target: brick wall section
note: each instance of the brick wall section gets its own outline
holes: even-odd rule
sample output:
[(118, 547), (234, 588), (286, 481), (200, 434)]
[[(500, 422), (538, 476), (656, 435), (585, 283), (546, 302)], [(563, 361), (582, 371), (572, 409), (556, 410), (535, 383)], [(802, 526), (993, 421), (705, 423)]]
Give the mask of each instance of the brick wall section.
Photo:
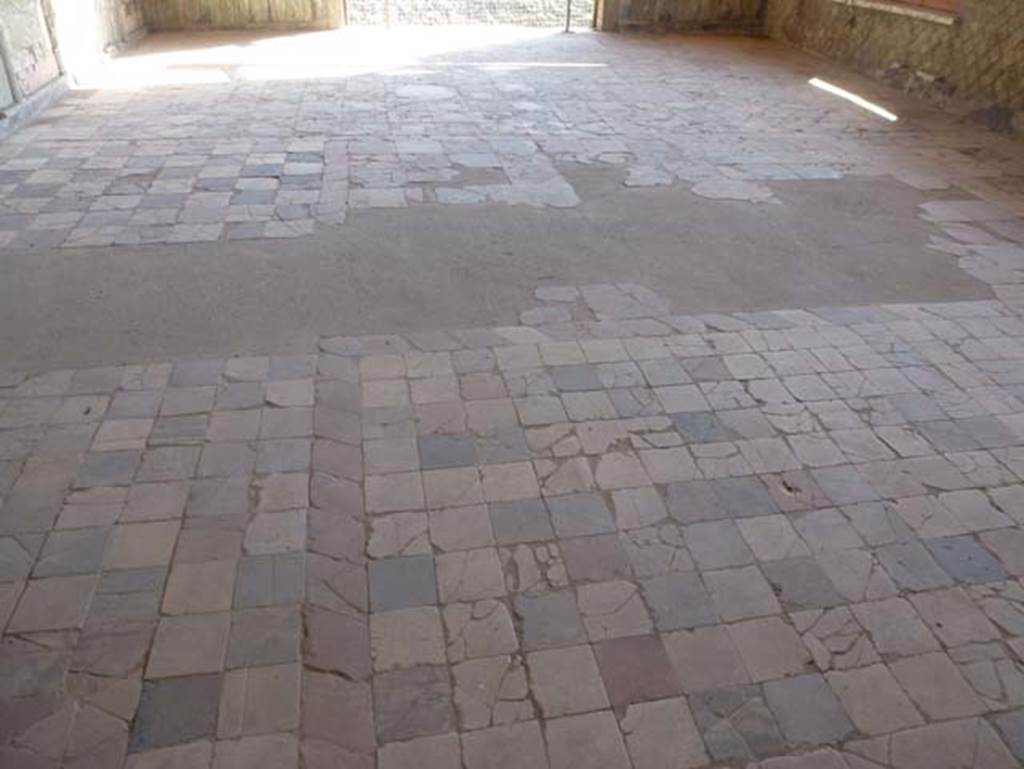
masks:
[[(391, 24), (500, 24), (544, 27), (565, 25), (566, 0), (390, 0)], [(388, 22), (388, 0), (347, 0), (349, 24), (384, 24)], [(591, 26), (593, 13), (593, 0), (572, 0), (572, 26), (585, 27)]]
[(151, 32), (210, 28), (215, 29), (273, 28), (324, 28), (336, 26), (340, 23), (341, 0), (141, 0), (146, 25)]
[(694, 31), (718, 29), (732, 31), (758, 31), (763, 27), (759, 12), (764, 0), (618, 0), (619, 13), (618, 28), (623, 30)]
[(9, 67), (8, 76), (16, 98), (21, 99), (37, 91), (60, 75), (60, 66), (54, 51), (49, 29), (39, 0), (5, 0), (2, 4), (3, 10), (0, 16), (0, 28)]
[(1024, 0), (963, 0), (960, 20), (950, 26), (887, 12), (838, 3), (833, 0), (769, 0), (766, 24), (768, 35), (798, 47), (822, 54), (945, 106), (969, 113), (995, 129), (1024, 131)]

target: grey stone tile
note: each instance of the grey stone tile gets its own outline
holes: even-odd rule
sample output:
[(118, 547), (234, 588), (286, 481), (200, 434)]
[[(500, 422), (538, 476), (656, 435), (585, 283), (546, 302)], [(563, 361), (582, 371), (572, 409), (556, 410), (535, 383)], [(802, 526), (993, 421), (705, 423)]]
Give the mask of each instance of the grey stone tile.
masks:
[(670, 415), (675, 428), (687, 443), (708, 443), (732, 440), (736, 436), (731, 431), (714, 412), (687, 412)]
[(591, 493), (576, 493), (566, 495), (550, 497), (546, 499), (554, 527), (559, 537), (583, 536), (617, 531), (610, 509), (600, 495)]
[(49, 534), (33, 571), (34, 577), (60, 576), (74, 574), (87, 574), (99, 571), (110, 530), (104, 526), (64, 531), (54, 531)]
[(141, 451), (114, 451), (110, 452), (91, 452), (87, 454), (79, 470), (76, 482), (77, 488), (85, 488), (99, 486), (125, 485), (131, 482), (141, 458)]
[(369, 586), (370, 604), (374, 611), (381, 611), (433, 604), (437, 603), (438, 599), (433, 558), (429, 555), (418, 555), (409, 557), (384, 559), (371, 562), (369, 566)]
[(215, 674), (150, 681), (144, 684), (133, 726), (129, 747), (130, 752), (144, 751), (213, 737), (216, 724), (222, 676)]
[(719, 620), (712, 601), (696, 572), (672, 573), (641, 581), (642, 590), (657, 627), (661, 632), (714, 624)]
[(455, 717), (449, 673), (443, 666), (425, 666), (408, 669), (386, 672), (375, 676), (373, 683), (375, 724), (378, 738), (382, 743), (448, 732), (455, 728)]
[(630, 562), (617, 534), (605, 534), (596, 536), (572, 538), (560, 541), (559, 545), (570, 579), (574, 582), (585, 582), (602, 581), (622, 578), (627, 580), (633, 575)]
[(925, 543), (939, 565), (958, 583), (972, 583), (991, 582), (1005, 580), (1009, 576), (1001, 564), (970, 535), (926, 540)]
[(303, 553), (290, 553), (286, 554), (251, 556), (240, 558), (238, 566), (238, 572), (235, 583), (233, 604), (235, 608), (249, 608), (297, 603), (303, 599), (305, 584), (305, 559)]
[(879, 561), (895, 582), (903, 588), (916, 591), (948, 586), (953, 583), (950, 576), (943, 570), (921, 542), (896, 543), (877, 548), (876, 553)]
[(773, 587), (785, 611), (816, 608), (826, 608), (840, 605), (846, 602), (821, 567), (810, 557), (802, 557), (784, 559), (762, 564), (761, 569), (767, 579)]
[(420, 466), (423, 470), (455, 467), (472, 466), (475, 462), (475, 448), (473, 439), (469, 436), (445, 435), (438, 434), (419, 437)]
[(302, 622), (298, 606), (289, 606), (236, 610), (232, 612), (231, 627), (225, 664), (227, 668), (254, 667), (294, 662), (299, 659), (299, 649), (302, 632)]
[(752, 686), (743, 686), (696, 693), (689, 698), (695, 721), (702, 734), (708, 753), (713, 761), (749, 760), (782, 754), (788, 747), (762, 694), (760, 687)]
[(521, 622), (523, 647), (528, 650), (567, 646), (586, 642), (586, 637), (579, 615), (574, 594), (570, 589), (550, 592), (521, 594), (515, 597), (513, 603), (515, 611)]
[(808, 674), (768, 682), (764, 686), (765, 698), (788, 742), (793, 745), (819, 745), (839, 742), (853, 731), (853, 726), (840, 703), (821, 675), (817, 674)]
[(279, 472), (291, 472), (304, 470), (309, 467), (311, 458), (311, 440), (303, 438), (295, 439), (281, 439), (261, 441), (258, 446), (256, 466), (256, 472), (260, 473)]
[(591, 365), (575, 365), (555, 366), (551, 367), (551, 373), (556, 386), (560, 391), (569, 392), (591, 390), (601, 390), (602, 386), (597, 376), (595, 368)]
[(555, 535), (546, 507), (541, 499), (526, 499), (509, 502), (491, 503), (487, 506), (495, 540), (499, 544), (512, 544), (522, 542), (533, 542), (553, 539)]

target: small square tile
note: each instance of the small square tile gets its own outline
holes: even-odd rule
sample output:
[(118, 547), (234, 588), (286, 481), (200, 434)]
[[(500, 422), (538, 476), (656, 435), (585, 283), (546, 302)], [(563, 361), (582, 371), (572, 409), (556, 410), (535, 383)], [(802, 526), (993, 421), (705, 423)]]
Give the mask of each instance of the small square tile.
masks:
[(527, 655), (527, 665), (531, 674), (533, 692), (544, 716), (548, 718), (606, 708), (610, 704), (593, 653), (588, 645), (532, 652)]
[(889, 544), (876, 549), (877, 558), (891, 578), (900, 586), (909, 590), (920, 591), (952, 585), (952, 579), (939, 565), (927, 548), (919, 541)]
[(932, 653), (896, 660), (889, 665), (892, 673), (910, 697), (929, 719), (959, 718), (985, 713), (984, 705), (946, 654), (939, 652)]
[(473, 439), (469, 436), (445, 435), (430, 435), (419, 438), (419, 446), (420, 464), (423, 469), (437, 469), (455, 467), (472, 466), (475, 462), (475, 447)]
[(685, 527), (684, 534), (688, 550), (700, 569), (717, 569), (732, 566), (739, 566), (754, 562), (754, 558), (735, 523), (727, 520), (695, 523)]
[(922, 725), (924, 721), (886, 667), (880, 663), (866, 667), (843, 671), (834, 671), (826, 674), (827, 681), (840, 700), (858, 730), (869, 735), (883, 734)]
[(397, 557), (430, 553), (431, 551), (428, 533), (428, 519), (426, 514), (409, 512), (375, 516), (370, 519), (369, 540), (366, 553), (373, 558)]
[[(494, 544), (495, 538), (487, 505), (472, 505), (463, 507), (449, 508), (429, 512), (429, 527), (430, 539), (434, 546), (445, 552), (483, 547)], [(511, 505), (516, 505), (521, 503), (503, 503)]]
[(592, 769), (629, 769), (630, 764), (621, 735), (614, 717), (609, 711), (604, 711), (555, 719), (547, 723), (547, 741), (551, 769), (571, 769), (581, 767)]
[(505, 590), (503, 574), (500, 561), (495, 548), (481, 548), (440, 554), (435, 559), (438, 586), (441, 602), (472, 601), (487, 598), (504, 596)]
[(594, 642), (606, 639), (650, 634), (654, 629), (639, 588), (631, 582), (619, 580), (593, 583), (579, 586), (577, 590), (579, 608), (588, 637)]
[(424, 502), (422, 476), (417, 472), (410, 472), (376, 476), (372, 475), (365, 478), (366, 510), (370, 513), (375, 513), (422, 509)]
[(397, 668), (407, 668), (419, 665), (446, 664), (445, 644), (439, 611), (433, 607), (416, 607), (370, 614), (370, 638), (375, 671), (385, 671)]
[(760, 687), (749, 686), (707, 691), (690, 696), (690, 702), (695, 720), (702, 733), (709, 754), (713, 761), (742, 760), (778, 755), (786, 752), (788, 748), (781, 734), (770, 709), (766, 705)]
[(621, 723), (633, 769), (660, 769), (671, 766), (681, 769), (706, 765), (709, 761), (703, 742), (685, 699), (681, 698), (672, 698), (658, 701), (633, 704), (628, 707)]
[(959, 583), (979, 583), (1006, 580), (1009, 576), (1001, 564), (971, 536), (959, 536), (925, 540), (925, 544), (941, 568)]
[(385, 559), (373, 561), (369, 564), (369, 588), (370, 602), (374, 611), (381, 611), (433, 604), (438, 602), (434, 570), (434, 560), (428, 554), (408, 557)]
[(506, 604), (493, 598), (472, 603), (459, 603), (446, 605), (442, 610), (448, 641), (447, 653), (452, 662), (511, 653), (518, 650), (518, 643), (510, 614)]
[(6, 630), (11, 633), (32, 632), (81, 628), (96, 586), (96, 576), (83, 576), (57, 577), (28, 581)]
[(463, 759), (466, 769), (491, 769), (498, 766), (508, 769), (533, 769), (546, 766), (547, 760), (541, 729), (537, 721), (526, 722), (495, 726), (490, 728), (467, 732), (462, 735)]
[(146, 678), (165, 678), (177, 676), (219, 672), (223, 667), (230, 625), (230, 613), (219, 613), (173, 617), (163, 617), (158, 625), (146, 669)]
[(662, 640), (684, 692), (689, 693), (722, 689), (749, 683), (750, 678), (733, 640), (724, 626), (717, 625), (686, 631), (672, 632), (662, 636)]
[(852, 610), (858, 621), (870, 634), (875, 647), (881, 655), (907, 655), (939, 650), (939, 643), (917, 616), (911, 604), (902, 598), (891, 598), (885, 600), (853, 605)]
[(299, 657), (299, 648), (302, 631), (302, 624), (299, 610), (296, 606), (233, 610), (226, 660), (226, 668), (255, 667), (295, 662)]
[(728, 622), (743, 619), (780, 613), (781, 609), (772, 589), (759, 570), (753, 566), (709, 572), (703, 574), (705, 584), (710, 592), (716, 609), (723, 619)]
[(171, 615), (226, 611), (231, 608), (237, 565), (237, 561), (230, 559), (206, 561), (197, 563), (178, 563), (173, 566), (169, 576), (162, 606), (163, 613)]
[(305, 587), (305, 558), (303, 553), (289, 553), (242, 557), (239, 561), (237, 576), (235, 581), (233, 603), (234, 608), (250, 608), (297, 603), (303, 599)]
[(753, 681), (759, 682), (810, 671), (811, 667), (811, 657), (795, 630), (776, 616), (727, 625), (727, 630), (740, 654)]
[(140, 523), (120, 524), (114, 527), (104, 558), (103, 565), (105, 569), (125, 569), (164, 565), (169, 564), (180, 526), (180, 520)]
[(457, 734), (440, 734), (438, 735), (382, 745), (377, 754), (377, 766), (381, 769), (416, 769), (425, 766), (435, 769), (463, 769), (459, 738)]
[(484, 498), (487, 502), (499, 502), (530, 498), (539, 496), (539, 489), (533, 467), (530, 462), (516, 462), (494, 465), (484, 465), (481, 470)]
[(522, 640), (524, 648), (530, 650), (572, 645), (586, 642), (586, 636), (580, 619), (574, 594), (567, 590), (539, 593), (529, 593), (517, 595), (514, 600), (514, 608), (522, 624)]
[(615, 532), (616, 526), (606, 502), (600, 495), (592, 493), (576, 493), (565, 495), (548, 497), (546, 501), (556, 531), (559, 537), (574, 537)]
[(814, 745), (836, 743), (842, 740), (854, 729), (839, 701), (820, 674), (807, 674), (768, 682), (764, 686), (765, 698), (788, 742), (793, 745)]
[(140, 751), (192, 742), (213, 736), (216, 723), (221, 684), (221, 676), (212, 674), (174, 678), (145, 682), (134, 721), (128, 751)]
[(453, 707), (451, 686), (447, 669), (440, 666), (425, 666), (408, 669), (385, 672), (374, 677), (373, 683), (375, 723), (378, 739), (382, 742), (387, 742), (450, 732), (455, 726), (455, 716)]
[(300, 667), (296, 664), (229, 670), (224, 677), (220, 703), (217, 734), (221, 739), (249, 735), (289, 731), (298, 727), (300, 703)]
[(687, 573), (670, 573), (642, 581), (642, 589), (656, 626), (661, 631), (667, 631), (713, 624), (719, 620), (710, 597), (696, 572)]
[(464, 467), (424, 471), (423, 476), (427, 507), (433, 509), (480, 504), (485, 500), (478, 470), (474, 467)]
[(553, 539), (555, 535), (547, 510), (541, 499), (535, 498), (501, 503), (492, 503), (487, 506), (495, 540), (500, 544), (512, 544), (520, 542), (529, 542)]
[(153, 448), (143, 454), (142, 461), (136, 474), (136, 480), (142, 482), (179, 480), (192, 477), (195, 473), (200, 454), (200, 448), (191, 446), (168, 446), (159, 448)]
[(94, 573), (99, 570), (110, 531), (108, 527), (91, 527), (64, 531), (54, 531), (49, 534), (33, 570), (33, 577), (47, 577)]
[(605, 534), (596, 536), (565, 539), (560, 542), (560, 548), (570, 579), (574, 582), (588, 582), (612, 580), (621, 578), (628, 579), (633, 575), (628, 557), (617, 534)]
[(682, 690), (666, 651), (659, 639), (652, 636), (635, 636), (602, 641), (594, 645), (594, 652), (610, 703), (619, 713), (625, 712), (625, 706), (639, 702), (664, 699), (680, 694)]

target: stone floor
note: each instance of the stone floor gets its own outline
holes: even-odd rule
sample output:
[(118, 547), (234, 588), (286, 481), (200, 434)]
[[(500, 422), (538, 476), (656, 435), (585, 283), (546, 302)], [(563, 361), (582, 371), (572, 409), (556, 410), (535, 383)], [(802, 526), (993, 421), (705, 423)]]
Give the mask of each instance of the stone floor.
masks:
[[(418, 324), (265, 349), (226, 347), (219, 356), (143, 357), (85, 369), (50, 351), (45, 367), (0, 366), (0, 766), (4, 769), (298, 769), (677, 769), (1003, 769), (1024, 763), (1024, 157), (1018, 146), (903, 100), (895, 126), (817, 94), (788, 53), (766, 67), (745, 43), (735, 43), (736, 65), (708, 73), (705, 45), (590, 35), (534, 39), (521, 32), (513, 54), (495, 45), (460, 52), (480, 66), (380, 69), (329, 84), (309, 71), (252, 79), (260, 45), (193, 53), (190, 67), (154, 48), (113, 64), (115, 77), (185, 78), (193, 85), (80, 92), (2, 145), (7, 270), (20, 255), (119, 265), (147, 256), (141, 239), (222, 239), (182, 248), (199, 276), (216, 269), (232, 236), (291, 235), (289, 250), (318, 237), (342, 244), (368, 204), (419, 207), (449, 227), (456, 209), (585, 207), (591, 190), (571, 183), (566, 163), (620, 171), (625, 185), (684, 185), (736, 218), (792, 208), (786, 186), (817, 178), (819, 197), (884, 178), (917, 196), (890, 216), (921, 237), (923, 257), (983, 288), (981, 299), (949, 280), (946, 301), (898, 301), (696, 313), (675, 298), (674, 284), (536, 280), (516, 316), (462, 328)], [(725, 227), (707, 229), (708, 254), (729, 243)], [(841, 273), (840, 295), (876, 285)], [(144, 211), (173, 211), (174, 222), (145, 222)], [(817, 274), (811, 264), (786, 274), (794, 284)], [(117, 334), (138, 333), (131, 316), (118, 318)], [(380, 224), (378, 239), (397, 232), (397, 217)], [(430, 301), (479, 302), (470, 292)]]
[[(879, 155), (872, 140), (835, 143), (836, 134), (877, 130), (878, 118), (868, 112), (835, 111), (836, 103), (787, 70), (750, 65), (717, 70), (713, 82), (706, 79), (706, 62), (680, 46), (670, 54), (676, 70), (667, 75), (664, 46), (640, 45), (608, 49), (591, 33), (563, 39), (547, 30), (506, 29), (468, 34), (407, 31), (405, 39), (375, 41), (382, 32), (363, 28), (341, 38), (334, 32), (268, 39), (228, 34), (212, 39), (213, 52), (199, 59), (176, 36), (157, 36), (104, 71), (100, 83), (120, 86), (76, 93), (0, 147), (0, 247), (74, 247), (196, 242), (309, 235), (321, 223), (341, 223), (349, 209), (496, 203), (575, 208), (581, 199), (557, 166), (563, 162), (624, 166), (627, 186), (654, 186), (685, 182), (707, 197), (770, 202), (773, 191), (759, 182), (840, 178), (849, 174), (888, 174), (931, 187), (936, 177), (919, 156), (938, 157), (971, 178), (1024, 173), (1024, 164), (998, 153), (958, 155), (958, 143), (939, 133), (927, 139), (900, 130), (889, 150), (912, 143), (915, 151), (895, 164)], [(339, 63), (336, 49), (354, 42), (368, 50), (376, 41), (385, 52), (358, 51)], [(759, 80), (757, 94), (748, 86), (752, 74)], [(139, 86), (166, 84), (159, 92)]]
[(0, 392), (0, 624), (0, 756), (4, 767), (298, 767), (354, 767), (659, 769), (681, 767), (1002, 769), (1024, 758), (1024, 318), (1003, 302), (985, 301), (684, 316), (643, 286), (542, 287), (518, 326), (388, 336), (324, 338), (317, 354), (217, 359), (4, 375)]

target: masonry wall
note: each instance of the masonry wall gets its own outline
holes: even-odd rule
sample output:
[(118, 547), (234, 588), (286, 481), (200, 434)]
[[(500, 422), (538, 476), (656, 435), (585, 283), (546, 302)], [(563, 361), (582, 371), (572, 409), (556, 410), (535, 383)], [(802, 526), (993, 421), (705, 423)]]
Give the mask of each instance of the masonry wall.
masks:
[(771, 37), (831, 58), (944, 106), (962, 110), (995, 129), (1024, 131), (1024, 0), (963, 0), (961, 17), (951, 25), (830, 0), (769, 0), (766, 17), (766, 31)]
[(141, 0), (145, 24), (151, 32), (209, 28), (213, 29), (276, 28), (327, 28), (341, 24), (342, 0)]
[(2, 38), (4, 61), (11, 93), (10, 100), (25, 98), (60, 76), (61, 70), (42, 5), (40, 0), (0, 0), (0, 34)]
[[(566, 14), (566, 0), (347, 0), (348, 20), (350, 24), (367, 24), (376, 25), (388, 23), (388, 14), (392, 24), (499, 24), (533, 26), (564, 26)], [(572, 25), (579, 27), (590, 27), (593, 15), (593, 0), (572, 0)]]
[(617, 28), (624, 31), (635, 30), (668, 31), (701, 31), (716, 30), (750, 32), (760, 31), (762, 24), (760, 13), (764, 0), (617, 0), (618, 11)]

